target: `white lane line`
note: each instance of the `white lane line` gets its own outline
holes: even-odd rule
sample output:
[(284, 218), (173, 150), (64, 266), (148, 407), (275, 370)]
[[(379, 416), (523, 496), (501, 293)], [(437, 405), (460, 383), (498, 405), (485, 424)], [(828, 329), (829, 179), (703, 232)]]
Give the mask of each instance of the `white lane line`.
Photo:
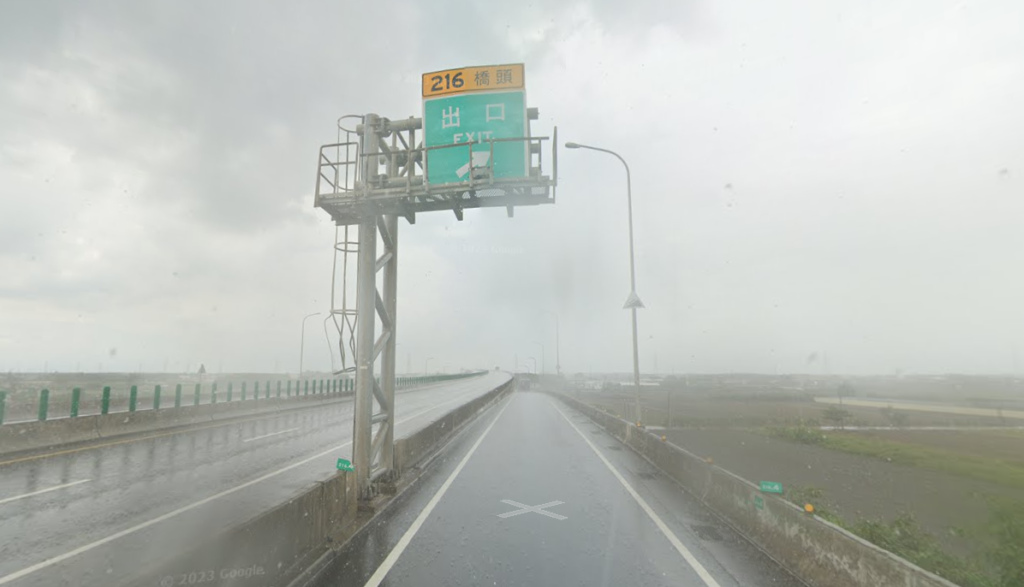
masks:
[(91, 481), (91, 479), (85, 479), (77, 481), (32, 492), (25, 494), (3, 499), (0, 499), (0, 504), (2, 504), (29, 497), (77, 485)]
[(506, 403), (470, 449), (444, 483), (438, 490), (388, 555), (363, 587), (378, 587), (397, 561), (430, 514), (442, 498), (487, 435), (501, 416), (509, 403)]
[(301, 429), (298, 427), (276, 432), (267, 434), (242, 440), (242, 442), (249, 442), (282, 434)]
[(678, 552), (702, 580), (707, 587), (720, 587), (719, 583), (715, 580), (707, 570), (685, 546), (649, 505), (635, 490), (598, 449), (555, 403), (554, 400), (549, 400), (559, 413), (580, 436), (624, 487), (650, 518)]
[[(4, 585), (35, 572), (52, 566), (68, 559), (164, 521), (241, 490), (332, 453), (350, 445), (349, 441), (282, 468), (180, 508), (64, 553), (45, 560), (5, 576), (0, 577), (0, 585)], [(449, 403), (456, 401), (467, 394), (463, 395), (426, 409), (396, 422), (396, 426), (418, 417)]]
[(221, 492), (126, 529), (25, 568), (0, 578), (0, 586), (40, 570), (46, 568), (93, 549), (186, 512), (222, 497), (233, 493), (329, 454), (351, 444), (351, 440), (315, 455)]

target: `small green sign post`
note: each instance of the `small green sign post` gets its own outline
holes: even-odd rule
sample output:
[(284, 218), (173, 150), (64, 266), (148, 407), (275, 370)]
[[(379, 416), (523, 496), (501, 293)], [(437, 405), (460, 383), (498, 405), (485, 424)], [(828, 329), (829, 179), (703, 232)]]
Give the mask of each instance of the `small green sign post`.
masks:
[(337, 469), (341, 471), (345, 471), (350, 472), (354, 471), (354, 468), (349, 460), (339, 458), (337, 461)]
[(783, 494), (783, 487), (782, 483), (776, 482), (764, 481), (760, 481), (760, 490), (764, 493)]
[[(527, 136), (525, 94), (522, 90), (449, 95), (424, 100), (423, 115), (426, 147), (463, 144), (468, 146), (428, 150), (427, 156), (427, 183), (442, 184), (470, 181), (471, 168), (486, 168), (492, 165), (494, 178), (525, 177), (528, 145), (526, 141), (493, 142), (493, 163), (490, 159), (492, 151), (488, 139), (502, 139), (521, 138)], [(468, 143), (482, 141), (472, 147), (472, 162)]]
[(759, 510), (763, 510), (764, 508), (764, 500), (760, 495), (756, 495), (754, 498), (754, 502), (755, 508)]

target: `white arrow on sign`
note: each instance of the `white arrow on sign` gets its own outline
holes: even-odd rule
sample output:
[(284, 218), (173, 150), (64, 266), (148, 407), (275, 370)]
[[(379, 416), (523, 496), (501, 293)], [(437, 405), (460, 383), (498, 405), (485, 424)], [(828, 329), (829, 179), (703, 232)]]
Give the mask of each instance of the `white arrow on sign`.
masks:
[[(485, 167), (489, 161), (490, 153), (489, 151), (472, 152), (472, 167), (475, 168)], [(456, 171), (458, 177), (461, 178), (468, 174), (470, 169), (470, 163), (468, 162)]]

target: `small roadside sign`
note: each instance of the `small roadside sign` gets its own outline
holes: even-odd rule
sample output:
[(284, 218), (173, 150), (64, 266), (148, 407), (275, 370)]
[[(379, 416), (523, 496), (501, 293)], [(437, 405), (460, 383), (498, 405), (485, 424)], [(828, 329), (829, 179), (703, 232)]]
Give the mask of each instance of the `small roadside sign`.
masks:
[(755, 508), (759, 510), (763, 510), (764, 508), (764, 500), (760, 495), (756, 495), (754, 498), (754, 502)]
[(341, 471), (346, 471), (350, 472), (354, 471), (354, 468), (349, 460), (339, 458), (337, 461), (337, 469)]
[(765, 493), (782, 494), (783, 492), (783, 486), (781, 482), (760, 481), (760, 490)]

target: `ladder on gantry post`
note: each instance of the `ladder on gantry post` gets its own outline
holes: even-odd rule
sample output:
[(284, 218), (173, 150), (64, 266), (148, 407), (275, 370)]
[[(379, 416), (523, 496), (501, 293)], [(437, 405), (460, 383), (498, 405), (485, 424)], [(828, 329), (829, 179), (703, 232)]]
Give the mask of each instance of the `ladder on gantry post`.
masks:
[[(332, 320), (338, 335), (338, 350), (341, 366), (334, 374), (355, 374), (356, 339), (355, 330), (356, 311), (354, 305), (354, 299), (350, 300), (349, 278), (351, 274), (349, 267), (350, 259), (357, 259), (359, 240), (355, 240), (358, 228), (347, 224), (335, 226), (335, 241), (332, 264), (331, 289), (331, 307), (328, 319)], [(359, 143), (352, 140), (356, 130), (343, 127), (342, 120), (355, 119), (362, 123), (363, 115), (346, 115), (337, 119), (337, 142), (329, 147), (334, 149), (335, 157), (332, 162), (321, 150), (320, 173), (319, 177), (332, 193), (343, 193), (352, 190), (357, 176), (359, 160)], [(322, 175), (322, 169), (325, 165), (332, 168), (333, 172), (330, 176)], [(338, 283), (339, 268), (341, 276), (340, 289)], [(332, 350), (331, 360), (333, 370), (334, 358)], [(342, 258), (339, 267), (339, 252)], [(342, 132), (346, 134), (342, 142)]]

